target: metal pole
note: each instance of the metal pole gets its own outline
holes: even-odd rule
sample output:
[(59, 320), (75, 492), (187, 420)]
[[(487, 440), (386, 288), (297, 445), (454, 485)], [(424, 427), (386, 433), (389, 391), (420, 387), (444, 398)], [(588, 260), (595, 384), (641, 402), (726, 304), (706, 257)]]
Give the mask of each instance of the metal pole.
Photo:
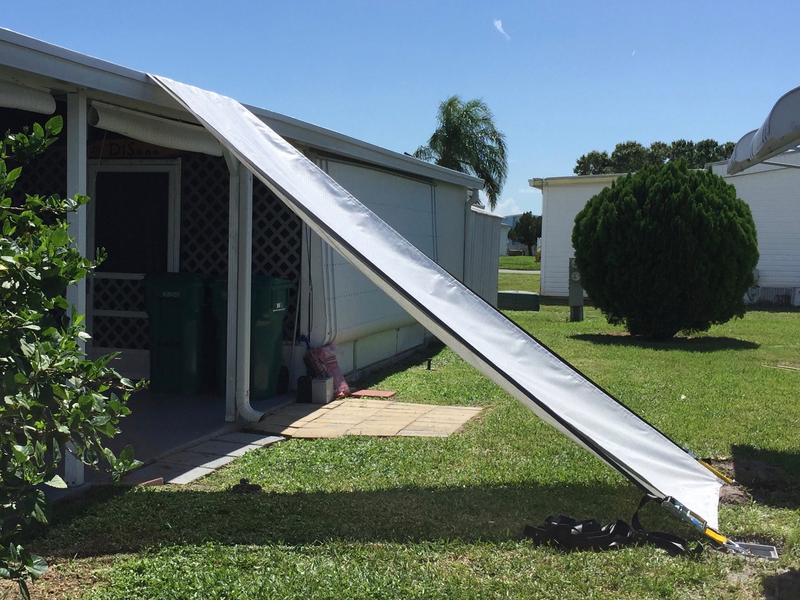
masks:
[(581, 283), (581, 278), (574, 258), (569, 258), (569, 292), (570, 322), (578, 322), (584, 320), (584, 292)]

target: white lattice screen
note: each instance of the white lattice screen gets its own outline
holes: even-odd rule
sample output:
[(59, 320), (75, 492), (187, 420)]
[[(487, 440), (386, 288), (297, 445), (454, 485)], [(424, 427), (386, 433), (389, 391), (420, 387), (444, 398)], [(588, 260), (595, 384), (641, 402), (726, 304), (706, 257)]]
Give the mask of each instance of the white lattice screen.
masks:
[(98, 347), (122, 349), (149, 349), (150, 345), (149, 326), (148, 320), (144, 318), (138, 318), (102, 316), (93, 316), (92, 331), (93, 344)]
[(288, 311), (284, 324), (284, 340), (291, 340), (295, 318), (301, 266), (302, 244), (302, 221), (259, 181), (255, 181), (253, 193), (253, 274), (258, 275), (269, 275), (293, 281), (295, 285), (290, 290)]
[[(227, 273), (228, 217), (228, 190), (229, 180), (227, 167), (224, 159), (196, 154), (185, 154), (181, 162), (181, 248), (180, 255), (181, 271), (195, 273), (210, 277), (224, 277)], [(258, 275), (269, 275), (298, 282), (301, 262), (301, 221), (257, 179), (253, 187), (253, 274)], [(291, 337), (294, 320), (297, 289), (292, 291), (284, 332), (287, 339)]]
[(227, 270), (229, 175), (224, 159), (193, 153), (186, 153), (181, 160), (181, 213), (180, 236), (180, 271), (211, 277), (225, 277)]
[(100, 273), (93, 281), (94, 307), (97, 310), (134, 311), (144, 312), (146, 309), (144, 283), (142, 279), (104, 279)]
[(62, 144), (52, 145), (44, 154), (24, 166), (22, 174), (16, 185), (13, 196), (15, 200), (22, 199), (26, 193), (31, 194), (48, 195), (57, 194), (63, 197), (66, 193), (66, 147)]

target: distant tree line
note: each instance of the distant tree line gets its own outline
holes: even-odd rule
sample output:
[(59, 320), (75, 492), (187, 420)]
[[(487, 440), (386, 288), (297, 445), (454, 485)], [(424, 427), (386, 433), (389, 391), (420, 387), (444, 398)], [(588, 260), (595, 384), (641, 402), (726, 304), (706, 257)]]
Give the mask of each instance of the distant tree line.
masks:
[(706, 139), (696, 142), (680, 139), (669, 144), (658, 141), (654, 142), (647, 147), (635, 141), (628, 141), (617, 144), (610, 155), (604, 151), (592, 150), (577, 159), (574, 174), (582, 175), (635, 172), (647, 166), (659, 166), (671, 161), (683, 159), (690, 168), (702, 168), (708, 163), (727, 159), (733, 151), (734, 142), (719, 143), (712, 139)]

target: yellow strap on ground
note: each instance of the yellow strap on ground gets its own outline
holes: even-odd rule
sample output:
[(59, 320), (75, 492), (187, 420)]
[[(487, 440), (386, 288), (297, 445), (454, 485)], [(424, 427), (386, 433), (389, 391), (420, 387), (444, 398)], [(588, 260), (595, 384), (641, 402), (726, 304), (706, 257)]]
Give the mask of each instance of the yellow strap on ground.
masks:
[(722, 480), (727, 484), (730, 484), (734, 483), (734, 480), (726, 475), (722, 472), (711, 465), (699, 459), (698, 462), (709, 470)]

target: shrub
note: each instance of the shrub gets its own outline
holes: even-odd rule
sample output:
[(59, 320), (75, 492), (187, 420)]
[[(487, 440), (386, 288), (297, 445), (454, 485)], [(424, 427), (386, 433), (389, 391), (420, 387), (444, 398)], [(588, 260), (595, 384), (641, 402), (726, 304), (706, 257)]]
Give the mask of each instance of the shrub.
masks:
[(30, 553), (18, 540), (37, 523), (47, 523), (45, 498), (41, 485), (65, 487), (57, 469), (66, 450), (90, 466), (107, 465), (117, 476), (135, 464), (130, 447), (117, 456), (104, 446), (104, 440), (118, 433), (118, 420), (130, 412), (126, 405), (130, 392), (139, 387), (122, 378), (108, 366), (113, 356), (87, 361), (80, 343), (90, 337), (81, 328), (82, 316), (73, 314), (71, 320), (66, 318), (68, 307), (63, 295), (68, 285), (86, 276), (94, 266), (74, 249), (68, 236), (67, 214), (87, 202), (86, 197), (63, 199), (57, 196), (28, 195), (16, 205), (10, 196), (25, 162), (46, 150), (55, 140), (63, 125), (59, 116), (42, 125), (35, 124), (30, 131), (5, 134), (0, 141), (0, 361), (0, 503), (0, 576), (18, 582), (23, 597), (28, 598), (27, 580), (41, 575), (46, 567), (44, 560)]
[(743, 295), (753, 282), (753, 271), (758, 260), (756, 230), (749, 207), (736, 196), (735, 188), (710, 172), (689, 169), (681, 160), (661, 166), (649, 167), (621, 178), (592, 198), (576, 217), (572, 237), (576, 260), (586, 292), (611, 323), (623, 323), (631, 334), (663, 339), (680, 332), (706, 331), (712, 324), (721, 323), (744, 313)]

